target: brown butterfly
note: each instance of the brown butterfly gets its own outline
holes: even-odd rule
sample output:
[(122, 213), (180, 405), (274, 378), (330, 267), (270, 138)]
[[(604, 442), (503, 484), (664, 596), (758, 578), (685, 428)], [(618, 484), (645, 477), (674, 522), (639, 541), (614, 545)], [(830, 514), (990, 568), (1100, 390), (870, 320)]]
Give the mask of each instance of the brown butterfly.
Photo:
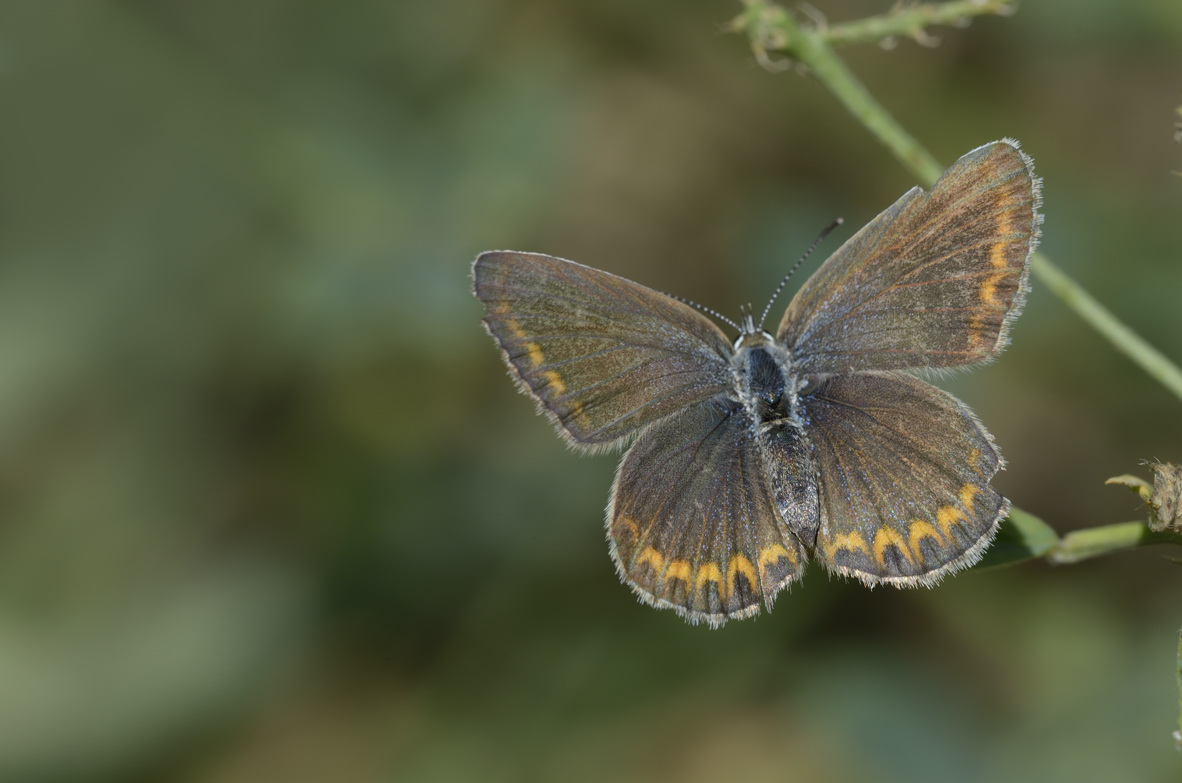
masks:
[(546, 255), (499, 251), (482, 253), (473, 266), (475, 294), (486, 307), (484, 322), (521, 387), (571, 445), (593, 451), (631, 443), (620, 464), (606, 513), (610, 550), (621, 578), (646, 602), (713, 625), (755, 614), (816, 559), (832, 572), (871, 584), (928, 585), (979, 560), (1008, 511), (1008, 503), (988, 482), (1004, 464), (992, 438), (964, 403), (905, 371), (968, 367), (987, 362), (1001, 351), (1026, 296), (1029, 263), (1039, 232), (1039, 181), (1017, 143), (1007, 139), (982, 146), (957, 160), (928, 193), (915, 187), (843, 244), (798, 291), (773, 336), (746, 316), (733, 343), (712, 321), (677, 299), (608, 273)]

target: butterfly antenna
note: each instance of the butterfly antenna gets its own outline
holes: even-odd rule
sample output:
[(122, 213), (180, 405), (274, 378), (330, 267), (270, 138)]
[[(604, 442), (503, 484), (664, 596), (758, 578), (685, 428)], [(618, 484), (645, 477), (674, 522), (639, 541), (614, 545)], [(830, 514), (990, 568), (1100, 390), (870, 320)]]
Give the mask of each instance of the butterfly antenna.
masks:
[(719, 320), (729, 325), (737, 331), (742, 332), (740, 326), (730, 319), (718, 312), (710, 308), (697, 304), (697, 303), (677, 295), (665, 293), (665, 295), (710, 315)]
[(792, 276), (809, 256), (833, 230), (843, 223), (843, 219), (838, 217), (821, 232), (813, 243), (793, 266), (779, 284), (761, 315), (759, 326), (761, 328), (774, 302)]

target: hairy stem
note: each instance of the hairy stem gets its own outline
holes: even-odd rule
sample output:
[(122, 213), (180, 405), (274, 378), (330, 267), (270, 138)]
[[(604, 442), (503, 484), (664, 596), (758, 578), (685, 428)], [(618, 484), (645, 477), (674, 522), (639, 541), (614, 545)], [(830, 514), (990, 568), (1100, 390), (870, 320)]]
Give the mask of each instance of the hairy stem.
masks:
[(932, 40), (926, 32), (926, 28), (941, 25), (965, 25), (973, 16), (986, 15), (1008, 15), (1014, 11), (1008, 0), (960, 0), (959, 2), (927, 3), (908, 6), (900, 5), (886, 14), (846, 23), (820, 26), (817, 31), (824, 41), (833, 46), (861, 43), (885, 42), (895, 37), (906, 36), (925, 44)]

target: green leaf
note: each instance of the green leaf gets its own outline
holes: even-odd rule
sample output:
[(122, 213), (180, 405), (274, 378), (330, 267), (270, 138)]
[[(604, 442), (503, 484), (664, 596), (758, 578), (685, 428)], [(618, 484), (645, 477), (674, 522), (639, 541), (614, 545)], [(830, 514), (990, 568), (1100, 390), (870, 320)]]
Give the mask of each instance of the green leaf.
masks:
[(1059, 539), (1054, 529), (1034, 515), (1017, 508), (1012, 508), (1008, 518), (1004, 521), (992, 546), (976, 567), (987, 568), (1013, 564), (1043, 557), (1049, 553), (1057, 546)]

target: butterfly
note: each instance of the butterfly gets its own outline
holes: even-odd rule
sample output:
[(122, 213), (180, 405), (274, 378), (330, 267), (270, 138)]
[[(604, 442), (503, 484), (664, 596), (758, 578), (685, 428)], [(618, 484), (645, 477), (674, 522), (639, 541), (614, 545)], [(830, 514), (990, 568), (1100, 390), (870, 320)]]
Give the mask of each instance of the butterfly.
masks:
[(498, 345), (513, 377), (571, 446), (592, 452), (628, 445), (615, 477), (606, 516), (609, 549), (620, 577), (644, 602), (713, 626), (756, 614), (817, 559), (832, 573), (873, 585), (926, 586), (979, 560), (1010, 507), (989, 481), (1005, 465), (992, 437), (965, 404), (914, 374), (973, 366), (992, 360), (1003, 348), (1028, 291), (1029, 262), (1040, 232), (1040, 182), (1017, 142), (1005, 138), (970, 151), (944, 172), (929, 193), (915, 186), (837, 249), (797, 291), (773, 336), (747, 314), (732, 342), (715, 323), (683, 301), (609, 273), (546, 255), (505, 251), (484, 252), (473, 263), (474, 294), (485, 306), (484, 326)]

